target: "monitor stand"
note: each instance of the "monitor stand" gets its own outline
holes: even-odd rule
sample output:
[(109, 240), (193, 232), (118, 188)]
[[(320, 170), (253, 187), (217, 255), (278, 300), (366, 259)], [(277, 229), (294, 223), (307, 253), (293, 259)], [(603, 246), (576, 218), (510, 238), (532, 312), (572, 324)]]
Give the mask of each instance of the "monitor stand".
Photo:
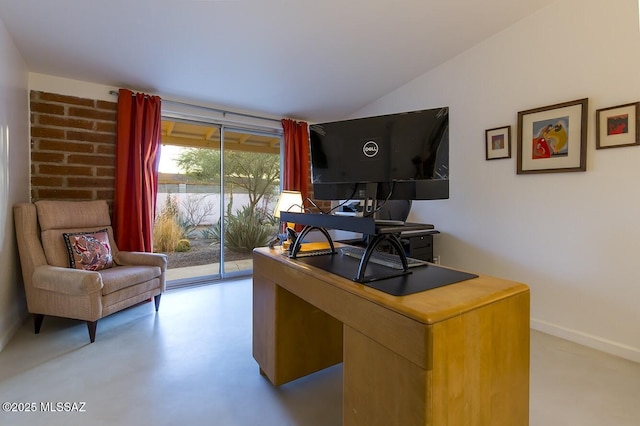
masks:
[[(375, 235), (372, 240), (368, 242), (364, 254), (360, 260), (359, 266), (356, 275), (353, 280), (360, 283), (364, 283), (411, 274), (408, 265), (406, 254), (396, 233), (381, 233)], [(306, 225), (289, 248), (288, 257), (295, 259), (303, 257), (326, 255), (332, 255), (337, 253), (332, 239), (326, 228), (310, 225)], [(388, 242), (396, 251), (401, 261), (402, 266), (402, 270), (398, 270), (390, 269), (384, 273), (376, 276), (364, 276), (371, 257), (377, 246), (385, 241)], [(302, 243), (306, 235), (313, 230), (319, 230), (325, 237), (331, 249), (323, 249), (306, 252), (301, 253)]]

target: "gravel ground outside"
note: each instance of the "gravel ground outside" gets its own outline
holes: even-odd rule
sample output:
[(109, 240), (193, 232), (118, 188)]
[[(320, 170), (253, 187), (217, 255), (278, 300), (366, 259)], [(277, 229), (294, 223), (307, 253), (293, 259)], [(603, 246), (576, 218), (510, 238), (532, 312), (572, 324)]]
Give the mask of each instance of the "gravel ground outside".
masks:
[[(219, 244), (215, 243), (212, 239), (193, 239), (189, 240), (191, 244), (191, 249), (186, 252), (176, 252), (166, 253), (168, 257), (168, 269), (210, 264), (219, 262), (220, 250)], [(253, 255), (250, 253), (239, 253), (228, 250), (225, 250), (225, 261), (248, 259)]]

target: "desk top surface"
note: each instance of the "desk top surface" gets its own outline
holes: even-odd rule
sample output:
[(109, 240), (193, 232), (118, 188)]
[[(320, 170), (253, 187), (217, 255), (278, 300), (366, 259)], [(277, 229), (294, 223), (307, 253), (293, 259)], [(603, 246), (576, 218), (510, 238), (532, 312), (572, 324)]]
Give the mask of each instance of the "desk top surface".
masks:
[[(263, 256), (303, 274), (317, 278), (341, 290), (358, 296), (419, 321), (426, 324), (431, 324), (442, 321), (480, 307), (520, 293), (529, 292), (528, 286), (522, 283), (484, 275), (480, 275), (476, 278), (405, 296), (394, 296), (323, 270), (296, 259), (291, 259), (284, 255), (280, 248), (269, 249), (265, 247), (254, 249), (254, 257)], [(303, 279), (294, 285), (304, 285)], [(409, 279), (416, 278), (409, 275)], [(255, 274), (257, 265), (254, 265)]]

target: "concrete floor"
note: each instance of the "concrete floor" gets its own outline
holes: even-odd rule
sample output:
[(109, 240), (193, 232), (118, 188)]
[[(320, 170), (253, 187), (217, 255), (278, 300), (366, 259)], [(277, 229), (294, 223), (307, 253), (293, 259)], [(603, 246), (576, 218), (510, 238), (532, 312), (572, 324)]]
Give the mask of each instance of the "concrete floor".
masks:
[[(35, 403), (36, 412), (0, 412), (0, 425), (213, 425), (228, 426), (341, 425), (342, 366), (336, 366), (277, 388), (261, 376), (251, 354), (251, 280), (244, 279), (200, 287), (172, 290), (163, 295), (159, 313), (155, 313), (152, 303), (143, 304), (100, 320), (95, 343), (90, 344), (85, 324), (70, 320), (46, 317), (40, 335), (33, 335), (32, 320), (28, 320), (0, 354), (0, 402)], [(613, 426), (640, 425), (640, 365), (532, 330), (530, 424), (534, 426)], [(83, 412), (41, 412), (43, 404), (59, 402), (77, 405)]]

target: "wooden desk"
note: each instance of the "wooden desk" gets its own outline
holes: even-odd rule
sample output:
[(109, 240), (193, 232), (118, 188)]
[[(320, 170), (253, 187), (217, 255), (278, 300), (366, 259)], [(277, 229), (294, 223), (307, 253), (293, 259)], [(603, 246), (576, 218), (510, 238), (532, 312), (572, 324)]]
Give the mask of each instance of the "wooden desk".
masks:
[(392, 296), (284, 256), (279, 249), (260, 248), (253, 251), (253, 355), (260, 367), (260, 372), (277, 386), (343, 361), (344, 386), (343, 425), (447, 425), (527, 425), (529, 414), (529, 288), (523, 284), (486, 276), (403, 297)]

